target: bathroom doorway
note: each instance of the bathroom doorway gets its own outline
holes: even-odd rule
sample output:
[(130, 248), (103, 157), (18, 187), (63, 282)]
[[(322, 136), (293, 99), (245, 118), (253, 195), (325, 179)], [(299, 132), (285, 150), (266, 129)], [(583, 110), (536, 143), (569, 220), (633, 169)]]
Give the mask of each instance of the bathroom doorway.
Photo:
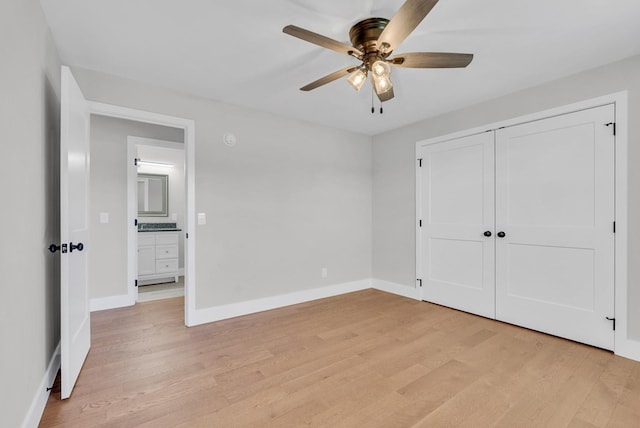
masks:
[(129, 136), (127, 140), (127, 184), (128, 216), (134, 218), (128, 234), (129, 241), (128, 272), (133, 275), (133, 292), (137, 302), (184, 296), (185, 238), (185, 216), (186, 212), (184, 143), (178, 142)]

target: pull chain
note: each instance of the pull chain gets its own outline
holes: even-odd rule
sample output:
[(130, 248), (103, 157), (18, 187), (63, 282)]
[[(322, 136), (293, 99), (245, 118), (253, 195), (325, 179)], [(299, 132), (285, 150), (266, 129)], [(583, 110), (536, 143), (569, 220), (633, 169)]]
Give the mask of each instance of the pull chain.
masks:
[[(372, 85), (371, 96), (371, 113), (374, 114), (375, 114), (374, 100), (374, 89)], [(379, 112), (381, 114), (383, 114), (382, 100), (381, 102)]]
[(374, 102), (374, 91), (372, 86), (371, 93), (371, 113), (373, 114), (375, 113)]

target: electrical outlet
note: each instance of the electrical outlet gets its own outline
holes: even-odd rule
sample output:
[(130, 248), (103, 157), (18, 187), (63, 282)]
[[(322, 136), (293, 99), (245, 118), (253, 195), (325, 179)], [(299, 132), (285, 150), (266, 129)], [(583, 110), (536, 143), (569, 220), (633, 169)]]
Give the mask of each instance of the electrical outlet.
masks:
[(322, 278), (327, 278), (328, 274), (328, 271), (326, 267), (321, 269), (321, 274)]

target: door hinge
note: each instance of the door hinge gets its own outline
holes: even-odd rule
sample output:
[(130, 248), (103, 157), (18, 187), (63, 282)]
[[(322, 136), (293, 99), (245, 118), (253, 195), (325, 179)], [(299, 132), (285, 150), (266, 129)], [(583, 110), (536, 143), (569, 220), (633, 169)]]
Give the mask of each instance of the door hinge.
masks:
[(604, 125), (608, 127), (612, 125), (613, 135), (616, 136), (616, 122), (610, 122)]
[(615, 332), (616, 326), (616, 318), (614, 317), (604, 317), (608, 320), (613, 322), (613, 329)]
[(134, 226), (138, 226), (138, 219), (134, 219)]
[(422, 164), (423, 158), (420, 158), (418, 159), (419, 167), (422, 167)]
[(134, 166), (139, 166), (138, 164), (139, 160), (138, 158), (134, 158)]
[(419, 226), (421, 229), (422, 225), (422, 221), (420, 218), (419, 222)]
[(613, 233), (616, 233), (616, 223), (614, 220), (613, 225)]
[(417, 280), (419, 283), (419, 287), (422, 287), (422, 279), (418, 278)]
[(138, 287), (138, 281), (136, 278), (135, 283), (135, 287)]
[(188, 233), (186, 233), (186, 239), (190, 238), (189, 237)]

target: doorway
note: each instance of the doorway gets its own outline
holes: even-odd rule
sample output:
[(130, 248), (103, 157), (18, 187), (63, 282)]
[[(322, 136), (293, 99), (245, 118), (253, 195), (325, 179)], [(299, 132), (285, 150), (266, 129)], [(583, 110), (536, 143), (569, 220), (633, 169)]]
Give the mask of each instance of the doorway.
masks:
[[(90, 114), (162, 126), (179, 129), (183, 135), (184, 147), (185, 209), (183, 234), (184, 240), (184, 294), (185, 322), (186, 326), (194, 325), (195, 307), (195, 257), (196, 253), (195, 246), (196, 233), (193, 218), (195, 218), (195, 122), (192, 120), (102, 103), (89, 101)], [(111, 307), (134, 305), (136, 300), (135, 279), (135, 271), (131, 270), (130, 263), (126, 262), (127, 268), (127, 276), (129, 283), (126, 294), (122, 296), (117, 296)], [(127, 224), (131, 229), (135, 224), (135, 215), (127, 214)]]
[(132, 226), (130, 221), (127, 228), (128, 268), (128, 284), (134, 294), (137, 302), (184, 296), (185, 253), (184, 249), (185, 237), (184, 231), (186, 209), (185, 200), (185, 176), (184, 143), (130, 136), (127, 139), (127, 210), (129, 218), (134, 218)]

